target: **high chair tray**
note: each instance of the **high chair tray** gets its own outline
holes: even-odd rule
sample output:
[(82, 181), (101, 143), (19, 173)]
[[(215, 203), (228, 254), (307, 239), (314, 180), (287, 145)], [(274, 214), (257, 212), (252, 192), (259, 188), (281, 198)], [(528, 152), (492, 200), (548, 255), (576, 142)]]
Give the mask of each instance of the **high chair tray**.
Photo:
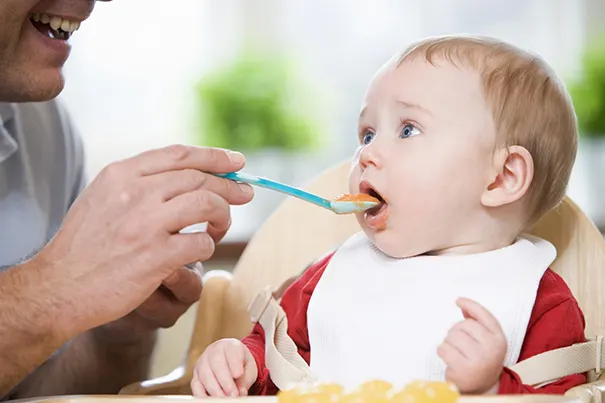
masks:
[[(273, 396), (266, 396), (234, 398), (209, 398), (199, 399), (188, 396), (139, 396), (117, 395), (75, 395), (73, 396), (64, 396), (40, 398), (35, 398), (14, 400), (13, 402), (27, 403), (136, 403), (196, 403), (211, 400), (215, 403), (276, 403), (277, 399)], [(581, 403), (580, 399), (576, 398), (552, 395), (507, 395), (505, 396), (485, 396), (461, 397), (457, 403)]]

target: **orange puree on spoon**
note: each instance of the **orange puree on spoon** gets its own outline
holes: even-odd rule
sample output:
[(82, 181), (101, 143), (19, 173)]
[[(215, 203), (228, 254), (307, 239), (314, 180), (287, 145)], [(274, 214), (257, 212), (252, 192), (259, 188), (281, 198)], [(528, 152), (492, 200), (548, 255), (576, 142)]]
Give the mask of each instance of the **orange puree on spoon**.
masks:
[(335, 201), (340, 201), (361, 202), (373, 202), (380, 203), (380, 201), (376, 198), (367, 194), (342, 194), (342, 195), (336, 198)]

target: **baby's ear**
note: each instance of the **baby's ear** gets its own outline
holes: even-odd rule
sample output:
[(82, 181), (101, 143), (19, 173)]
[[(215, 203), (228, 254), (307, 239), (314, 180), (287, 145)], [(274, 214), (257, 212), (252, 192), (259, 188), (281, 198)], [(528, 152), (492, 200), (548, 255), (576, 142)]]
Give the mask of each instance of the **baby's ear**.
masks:
[(493, 158), (493, 171), (490, 175), (487, 187), (483, 193), (481, 199), (481, 203), (487, 207), (497, 207), (512, 203), (522, 198), (527, 191), (532, 181), (534, 173), (534, 169), (533, 158), (526, 148), (519, 146), (511, 146), (495, 151)]

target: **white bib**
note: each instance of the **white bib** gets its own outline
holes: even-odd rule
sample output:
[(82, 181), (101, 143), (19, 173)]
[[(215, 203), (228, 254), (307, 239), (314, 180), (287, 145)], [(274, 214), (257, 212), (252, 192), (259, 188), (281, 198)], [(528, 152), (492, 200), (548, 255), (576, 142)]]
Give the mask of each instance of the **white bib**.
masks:
[(420, 256), (403, 259), (390, 258), (375, 248), (362, 231), (351, 237), (332, 257), (310, 299), (307, 316), (311, 355), (310, 364), (312, 370), (322, 381), (335, 382), (349, 388), (374, 379), (389, 381), (396, 387), (401, 387), (414, 380), (444, 380), (446, 366), (437, 354), (437, 349), (452, 326), (465, 318), (454, 302), (460, 297), (470, 298), (481, 304), (499, 320), (508, 341), (508, 349), (504, 366), (517, 363), (541, 278), (556, 256), (555, 246), (544, 240), (528, 236), (521, 237), (512, 246), (489, 252), (469, 255), (441, 256)]

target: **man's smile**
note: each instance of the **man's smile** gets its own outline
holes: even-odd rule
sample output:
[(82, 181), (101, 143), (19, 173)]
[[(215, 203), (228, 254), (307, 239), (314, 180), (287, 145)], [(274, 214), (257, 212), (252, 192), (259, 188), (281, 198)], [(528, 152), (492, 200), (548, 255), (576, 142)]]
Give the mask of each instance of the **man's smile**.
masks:
[(80, 26), (81, 22), (67, 19), (62, 17), (45, 14), (36, 13), (30, 15), (30, 21), (35, 28), (41, 33), (51, 39), (68, 40), (71, 36)]

